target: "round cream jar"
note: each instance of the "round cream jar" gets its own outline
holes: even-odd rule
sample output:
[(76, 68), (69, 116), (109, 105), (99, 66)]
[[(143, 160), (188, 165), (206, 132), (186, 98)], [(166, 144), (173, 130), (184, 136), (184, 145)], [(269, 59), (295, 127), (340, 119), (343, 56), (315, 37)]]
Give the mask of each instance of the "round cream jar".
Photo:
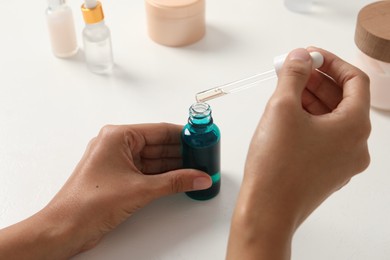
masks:
[(173, 47), (178, 47), (188, 45), (196, 42), (204, 36), (205, 32), (205, 0), (145, 0), (145, 6), (146, 6), (148, 30), (149, 35), (152, 40), (160, 44)]
[(358, 48), (357, 60), (356, 65), (366, 73), (370, 78), (371, 105), (376, 108), (387, 110), (390, 110), (390, 1), (379, 1), (368, 5), (362, 8), (358, 15), (355, 36), (355, 43)]

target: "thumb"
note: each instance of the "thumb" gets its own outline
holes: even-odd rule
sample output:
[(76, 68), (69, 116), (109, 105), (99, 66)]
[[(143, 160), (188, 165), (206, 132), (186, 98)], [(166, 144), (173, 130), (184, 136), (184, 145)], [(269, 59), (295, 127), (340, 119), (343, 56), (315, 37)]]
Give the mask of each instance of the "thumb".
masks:
[(212, 183), (211, 177), (207, 174), (201, 171), (193, 169), (180, 169), (156, 175), (147, 176), (154, 180), (150, 182), (153, 183), (153, 192), (155, 193), (156, 197), (160, 197), (166, 195), (183, 192), (197, 190), (202, 190), (211, 187)]
[(278, 74), (278, 82), (275, 94), (283, 96), (291, 96), (298, 100), (300, 105), (302, 93), (305, 88), (308, 81), (310, 77), (312, 70), (312, 62), (311, 57), (309, 53), (306, 49), (300, 48), (301, 49), (296, 49), (289, 53), (281, 69)]

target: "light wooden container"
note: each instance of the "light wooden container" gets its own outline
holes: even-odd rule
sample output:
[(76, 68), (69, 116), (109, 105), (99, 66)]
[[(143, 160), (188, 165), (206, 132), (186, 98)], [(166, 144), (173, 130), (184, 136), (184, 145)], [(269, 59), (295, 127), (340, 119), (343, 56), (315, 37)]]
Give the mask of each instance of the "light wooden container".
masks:
[(355, 35), (355, 43), (358, 47), (357, 64), (363, 71), (367, 73), (370, 78), (371, 102), (371, 106), (381, 109), (390, 110), (390, 1), (379, 1), (368, 5), (362, 8), (358, 14)]

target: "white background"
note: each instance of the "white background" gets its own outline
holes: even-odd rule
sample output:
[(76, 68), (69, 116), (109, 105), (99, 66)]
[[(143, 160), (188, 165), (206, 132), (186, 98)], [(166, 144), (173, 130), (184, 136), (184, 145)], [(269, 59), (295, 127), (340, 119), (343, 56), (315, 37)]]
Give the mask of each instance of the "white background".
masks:
[[(314, 45), (327, 49), (353, 63), (356, 49), (353, 41), (356, 18), (359, 9), (370, 1), (356, 0), (318, 0), (314, 13), (300, 14), (286, 10), (281, 0), (266, 1), (256, 0), (207, 0), (207, 34), (201, 41), (188, 47), (170, 48), (156, 44), (148, 38), (144, 5), (143, 1), (128, 0), (102, 1), (107, 23), (111, 30), (116, 66), (111, 76), (101, 76), (90, 73), (86, 68), (82, 50), (74, 59), (56, 59), (51, 53), (45, 18), (46, 1), (0, 1), (0, 74), (0, 228), (16, 223), (44, 207), (64, 183), (81, 157), (88, 142), (104, 124), (128, 124), (154, 122), (186, 123), (188, 107), (193, 103), (196, 92), (270, 69), (273, 57), (299, 47)], [(79, 259), (224, 259), (231, 215), (240, 185), (247, 148), (253, 131), (274, 88), (276, 80), (272, 80), (258, 87), (210, 101), (215, 121), (222, 133), (222, 191), (215, 199), (204, 202), (196, 202), (180, 194), (158, 200), (140, 211), (110, 234), (94, 249), (73, 258)], [(369, 142), (373, 162), (366, 171), (352, 180), (349, 185), (329, 198), (301, 227), (294, 238), (292, 258), (301, 260), (322, 259), (390, 259), (390, 179), (389, 175), (390, 113), (371, 110), (372, 132)], [(81, 1), (69, 0), (74, 12), (79, 37), (83, 26), (80, 9)]]

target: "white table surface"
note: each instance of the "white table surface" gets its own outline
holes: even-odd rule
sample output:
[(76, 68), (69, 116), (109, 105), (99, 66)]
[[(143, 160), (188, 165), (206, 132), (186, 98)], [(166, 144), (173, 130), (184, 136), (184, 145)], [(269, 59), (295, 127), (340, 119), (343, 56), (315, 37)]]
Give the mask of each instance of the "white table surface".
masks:
[[(200, 42), (184, 48), (169, 48), (157, 44), (148, 39), (143, 1), (119, 0), (103, 2), (107, 23), (111, 29), (116, 67), (111, 76), (101, 76), (90, 73), (86, 68), (82, 51), (73, 60), (57, 59), (51, 54), (44, 13), (47, 1), (2, 1), (0, 3), (0, 69), (0, 228), (16, 223), (44, 207), (64, 183), (81, 157), (88, 142), (104, 124), (128, 124), (154, 122), (186, 123), (188, 107), (193, 103), (196, 92), (272, 68), (272, 58), (298, 47), (314, 45), (327, 49), (352, 62), (355, 56), (354, 31), (357, 11), (371, 1), (355, 0), (318, 0), (315, 13), (307, 14), (292, 13), (285, 8), (282, 1), (240, 0), (207, 0), (207, 34)], [(244, 162), (250, 137), (276, 84), (274, 79), (259, 87), (211, 101), (215, 121), (222, 130), (222, 191), (215, 199), (204, 202), (196, 202), (180, 194), (161, 199), (144, 208), (106, 237), (95, 249), (79, 255), (75, 259), (224, 259), (230, 220), (241, 181)], [(354, 178), (349, 185), (329, 198), (299, 229), (293, 241), (292, 259), (352, 259), (356, 260), (377, 259), (390, 259), (390, 161), (390, 113), (371, 110), (372, 132), (369, 142), (372, 159), (370, 167), (362, 174)], [(83, 26), (80, 9), (81, 1), (71, 0), (79, 37)]]

